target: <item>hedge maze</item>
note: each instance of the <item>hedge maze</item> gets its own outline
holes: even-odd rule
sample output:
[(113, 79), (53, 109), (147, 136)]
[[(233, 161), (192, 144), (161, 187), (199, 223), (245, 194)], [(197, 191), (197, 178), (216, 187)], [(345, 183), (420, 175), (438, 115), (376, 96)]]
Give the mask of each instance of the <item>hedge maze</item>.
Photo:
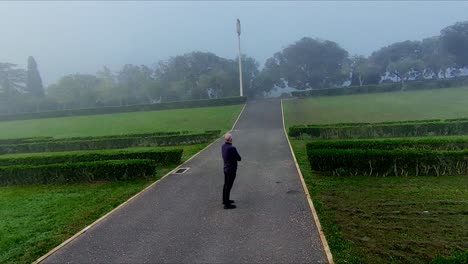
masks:
[[(157, 166), (162, 166), (180, 163), (184, 149), (159, 150), (155, 149), (136, 150), (127, 148), (144, 147), (175, 146), (206, 143), (213, 141), (220, 135), (220, 130), (192, 133), (187, 131), (175, 132), (162, 132), (141, 134), (119, 135), (95, 137), (56, 138), (49, 137), (14, 139), (8, 139), (0, 140), (0, 185), (54, 184), (82, 182), (128, 180), (154, 176)], [(47, 155), (29, 156), (1, 156), (3, 154), (16, 154), (19, 153), (47, 153)], [(75, 153), (69, 151), (80, 151)]]
[[(459, 119), (437, 120), (421, 120), (397, 122), (371, 123), (346, 123), (319, 125), (313, 125), (293, 126), (289, 128), (289, 136), (299, 139), (311, 139), (315, 140), (307, 143), (307, 154), (312, 170), (322, 176), (371, 176), (375, 177), (398, 176), (445, 176), (468, 175), (468, 137), (463, 137), (468, 135), (468, 119), (464, 118)], [(442, 137), (444, 136), (458, 136), (456, 137)]]

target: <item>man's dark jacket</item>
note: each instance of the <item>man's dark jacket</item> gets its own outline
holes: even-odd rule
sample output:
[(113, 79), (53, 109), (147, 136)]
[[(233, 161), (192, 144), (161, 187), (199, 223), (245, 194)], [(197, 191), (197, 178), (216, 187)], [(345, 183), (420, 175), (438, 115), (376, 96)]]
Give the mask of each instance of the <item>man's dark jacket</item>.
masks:
[(222, 147), (222, 154), (224, 162), (224, 173), (236, 173), (237, 169), (237, 162), (242, 160), (241, 159), (241, 158), (235, 147), (230, 143), (226, 142)]

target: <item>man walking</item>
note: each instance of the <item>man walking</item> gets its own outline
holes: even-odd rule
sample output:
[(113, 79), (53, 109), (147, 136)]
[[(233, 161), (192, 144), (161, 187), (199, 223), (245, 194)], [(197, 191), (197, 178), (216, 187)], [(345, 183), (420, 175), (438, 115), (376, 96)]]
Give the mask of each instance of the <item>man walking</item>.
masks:
[(224, 135), (225, 142), (222, 146), (222, 155), (224, 163), (224, 174), (225, 178), (223, 190), (223, 199), (224, 209), (233, 209), (237, 207), (231, 203), (234, 203), (234, 201), (230, 199), (230, 192), (232, 188), (234, 181), (236, 177), (237, 167), (237, 162), (242, 160), (237, 150), (232, 144), (233, 140), (232, 141), (232, 136), (229, 132)]

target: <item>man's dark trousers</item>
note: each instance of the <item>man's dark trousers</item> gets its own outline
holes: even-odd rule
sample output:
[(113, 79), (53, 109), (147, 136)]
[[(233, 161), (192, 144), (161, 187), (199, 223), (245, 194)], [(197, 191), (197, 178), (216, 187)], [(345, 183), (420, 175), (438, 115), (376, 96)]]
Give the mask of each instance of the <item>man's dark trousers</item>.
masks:
[(230, 194), (234, 181), (236, 177), (236, 172), (226, 172), (225, 170), (224, 174), (225, 178), (223, 190), (223, 204), (227, 205), (231, 203), (229, 203), (230, 198)]

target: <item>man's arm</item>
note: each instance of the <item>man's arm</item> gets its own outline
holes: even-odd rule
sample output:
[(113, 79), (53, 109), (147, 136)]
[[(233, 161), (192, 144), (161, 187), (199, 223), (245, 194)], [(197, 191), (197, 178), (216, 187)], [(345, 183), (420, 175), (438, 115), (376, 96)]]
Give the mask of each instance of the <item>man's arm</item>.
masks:
[(234, 147), (233, 146), (233, 150), (234, 154), (233, 152), (235, 158), (236, 158), (237, 161), (241, 161), (241, 157), (237, 151), (238, 150)]

